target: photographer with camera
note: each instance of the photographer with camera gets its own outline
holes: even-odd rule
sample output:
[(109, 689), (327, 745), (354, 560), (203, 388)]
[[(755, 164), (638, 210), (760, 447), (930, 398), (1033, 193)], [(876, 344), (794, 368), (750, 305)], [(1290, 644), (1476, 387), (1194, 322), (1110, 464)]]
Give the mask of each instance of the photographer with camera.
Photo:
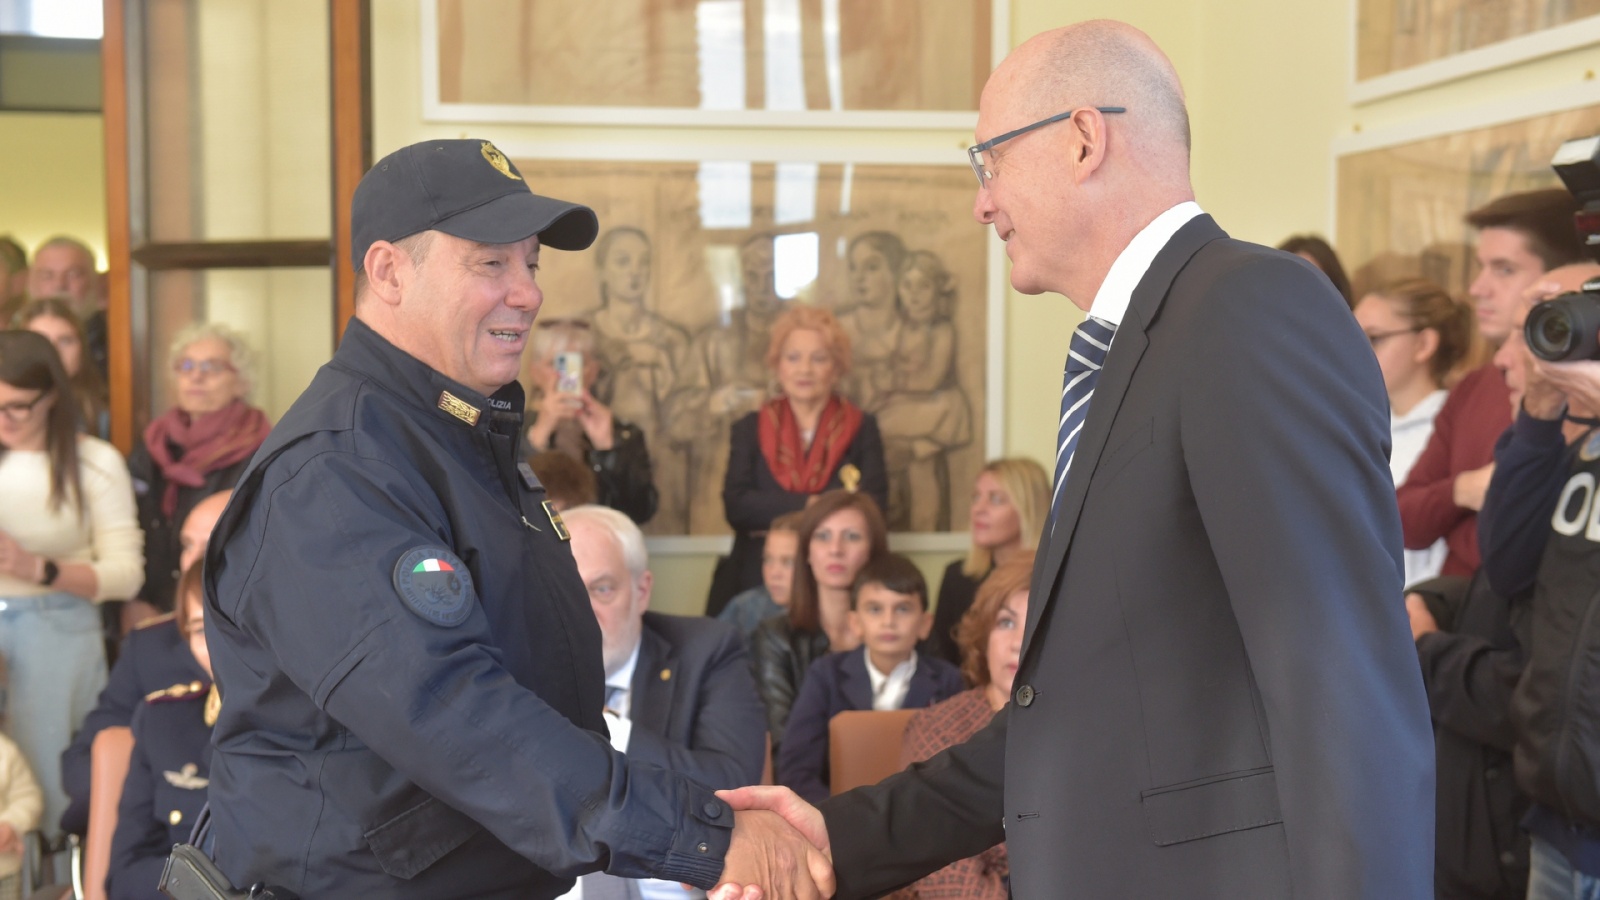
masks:
[[(1600, 651), (1600, 633), (1588, 620), (1600, 597), (1600, 516), (1596, 513), (1595, 488), (1600, 471), (1600, 431), (1593, 416), (1600, 407), (1600, 362), (1592, 358), (1552, 362), (1551, 325), (1541, 323), (1554, 310), (1574, 306), (1600, 309), (1600, 295), (1590, 293), (1548, 298), (1580, 288), (1600, 274), (1600, 265), (1589, 263), (1560, 267), (1542, 278), (1525, 327), (1521, 321), (1494, 359), (1506, 372), (1508, 386), (1521, 397), (1514, 424), (1496, 444), (1494, 473), (1479, 524), (1485, 574), (1496, 593), (1511, 598), (1531, 589), (1531, 622), (1522, 637), (1528, 662), (1511, 698), (1510, 713), (1515, 734), (1514, 761), (1517, 784), (1534, 801), (1524, 823), (1532, 837), (1529, 900), (1593, 896), (1600, 888), (1600, 797), (1594, 761), (1600, 753), (1599, 721), (1591, 711), (1600, 701), (1600, 682), (1587, 676), (1587, 661)], [(1592, 328), (1588, 347), (1596, 346)]]

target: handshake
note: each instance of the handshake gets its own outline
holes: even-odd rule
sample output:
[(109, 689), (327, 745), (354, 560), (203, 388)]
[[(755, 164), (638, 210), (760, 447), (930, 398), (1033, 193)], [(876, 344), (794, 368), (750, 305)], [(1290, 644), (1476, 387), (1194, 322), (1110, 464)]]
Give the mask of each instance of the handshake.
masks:
[(836, 887), (826, 826), (820, 812), (786, 787), (757, 786), (716, 792), (735, 812), (735, 822), (720, 884), (708, 894), (708, 900), (807, 900), (832, 897)]

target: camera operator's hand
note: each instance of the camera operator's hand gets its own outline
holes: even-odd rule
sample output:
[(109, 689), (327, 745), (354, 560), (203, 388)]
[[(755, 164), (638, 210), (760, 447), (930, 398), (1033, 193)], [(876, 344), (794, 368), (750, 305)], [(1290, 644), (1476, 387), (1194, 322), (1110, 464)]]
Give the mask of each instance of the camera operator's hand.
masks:
[(1414, 640), (1420, 639), (1422, 635), (1439, 630), (1436, 620), (1428, 609), (1421, 594), (1413, 592), (1405, 595), (1405, 604)]
[(1579, 361), (1554, 363), (1532, 358), (1530, 362), (1530, 382), (1535, 375), (1564, 396), (1575, 414), (1592, 415), (1600, 410), (1600, 361)]
[(1538, 304), (1574, 290), (1588, 274), (1578, 267), (1564, 267), (1555, 273), (1566, 276), (1560, 280), (1542, 280), (1524, 292), (1524, 303), (1515, 315), (1513, 332), (1496, 357), (1507, 373), (1507, 381), (1515, 393), (1518, 386), (1515, 368), (1520, 367), (1522, 390), (1521, 408), (1533, 417), (1548, 420), (1559, 419), (1570, 406), (1586, 415), (1600, 409), (1600, 362), (1584, 360), (1555, 363), (1540, 359), (1527, 350), (1522, 333), (1528, 311)]

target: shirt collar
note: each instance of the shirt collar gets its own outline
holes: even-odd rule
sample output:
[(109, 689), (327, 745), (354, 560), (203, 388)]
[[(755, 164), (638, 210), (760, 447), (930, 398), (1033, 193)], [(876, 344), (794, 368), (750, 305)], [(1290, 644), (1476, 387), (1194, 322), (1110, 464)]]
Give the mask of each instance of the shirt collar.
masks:
[(1185, 201), (1170, 208), (1159, 215), (1143, 228), (1120, 253), (1107, 273), (1089, 311), (1089, 315), (1109, 324), (1114, 328), (1120, 325), (1131, 299), (1132, 293), (1147, 272), (1154, 259), (1181, 227), (1203, 212), (1195, 201)]
[(1395, 415), (1391, 410), (1391, 426), (1392, 430), (1418, 425), (1430, 424), (1436, 417), (1449, 394), (1448, 390), (1440, 389), (1426, 396), (1404, 415)]
[(486, 430), (497, 424), (514, 434), (519, 428), (525, 396), (520, 384), (513, 382), (486, 396), (447, 377), (394, 345), (359, 318), (351, 318), (333, 360), (335, 364), (366, 376), (375, 384), (399, 395), (408, 402), (447, 420), (478, 430)]
[(882, 691), (886, 682), (892, 679), (898, 678), (907, 681), (916, 672), (918, 655), (914, 652), (908, 659), (897, 665), (890, 673), (880, 673), (873, 664), (867, 648), (864, 644), (861, 650), (866, 669), (875, 695)]
[(617, 687), (627, 691), (631, 692), (633, 677), (639, 657), (642, 641), (636, 641), (634, 648), (625, 662), (616, 672), (606, 678), (605, 683), (607, 688)]

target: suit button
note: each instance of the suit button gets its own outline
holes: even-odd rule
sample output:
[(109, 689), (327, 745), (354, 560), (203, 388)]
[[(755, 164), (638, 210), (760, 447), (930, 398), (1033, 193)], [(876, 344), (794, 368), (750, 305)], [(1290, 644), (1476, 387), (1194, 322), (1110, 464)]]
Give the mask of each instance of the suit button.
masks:
[(697, 852), (704, 854), (709, 852), (709, 848), (708, 844), (704, 842), (700, 842), (696, 847)]
[(709, 801), (704, 805), (703, 810), (706, 816), (711, 819), (717, 819), (721, 814), (723, 809), (722, 804), (714, 801)]
[(177, 826), (183, 819), (183, 813), (179, 810), (172, 810), (168, 817), (170, 825)]
[(1017, 689), (1015, 696), (1016, 703), (1022, 707), (1029, 707), (1035, 698), (1035, 691), (1029, 684), (1024, 684)]

